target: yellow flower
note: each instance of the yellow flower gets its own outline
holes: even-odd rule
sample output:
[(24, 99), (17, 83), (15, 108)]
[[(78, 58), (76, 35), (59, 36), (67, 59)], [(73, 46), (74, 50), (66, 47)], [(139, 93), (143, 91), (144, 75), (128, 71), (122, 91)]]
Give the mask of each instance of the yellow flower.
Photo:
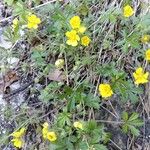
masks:
[(150, 42), (150, 35), (143, 35), (141, 39), (142, 43), (146, 43)]
[(83, 130), (83, 124), (80, 122), (77, 121), (73, 123), (73, 126), (76, 128)]
[(133, 74), (134, 80), (135, 78), (135, 84), (140, 85), (138, 84), (143, 84), (148, 82), (148, 78), (149, 74), (148, 72), (144, 73), (144, 70), (140, 67), (138, 68), (137, 68), (135, 72)]
[(150, 61), (150, 49), (148, 49), (145, 54), (145, 59), (148, 61)]
[(20, 130), (12, 133), (11, 135), (16, 138), (19, 138), (24, 135), (25, 131), (25, 128), (21, 128)]
[(69, 32), (70, 31), (66, 32), (66, 35), (68, 39), (66, 43), (69, 45), (73, 46), (77, 46), (78, 44), (78, 40), (79, 42), (80, 38), (75, 30), (72, 30)]
[(59, 69), (63, 68), (64, 64), (64, 59), (57, 59), (55, 63), (56, 68), (60, 68)]
[(57, 140), (57, 136), (55, 132), (48, 132), (47, 135), (47, 139), (52, 142)]
[(47, 137), (48, 129), (49, 126), (47, 122), (46, 121), (43, 125), (42, 134), (44, 139), (48, 138)]
[(83, 36), (81, 39), (81, 44), (84, 46), (88, 46), (91, 40), (90, 39), (88, 36)]
[(80, 25), (81, 21), (79, 16), (75, 16), (70, 19), (70, 24), (72, 28), (72, 29), (76, 29), (80, 27)]
[(113, 94), (113, 92), (110, 85), (106, 83), (107, 84), (100, 84), (99, 86), (99, 90), (100, 94), (103, 98), (107, 98), (112, 96)]
[(38, 24), (42, 23), (41, 22), (40, 18), (39, 18), (35, 15), (31, 14), (33, 15), (28, 16), (27, 18), (28, 22), (27, 26), (29, 29), (32, 28), (37, 29), (38, 28)]
[(83, 34), (86, 30), (86, 27), (84, 26), (80, 26), (78, 30), (78, 32)]
[(14, 30), (18, 25), (19, 21), (16, 17), (13, 21), (12, 27), (13, 27)]
[(15, 138), (10, 141), (12, 141), (14, 146), (18, 148), (21, 148), (23, 145), (23, 141), (19, 138)]
[(134, 10), (133, 9), (130, 5), (126, 5), (123, 9), (123, 13), (124, 17), (129, 17), (133, 15), (134, 14)]

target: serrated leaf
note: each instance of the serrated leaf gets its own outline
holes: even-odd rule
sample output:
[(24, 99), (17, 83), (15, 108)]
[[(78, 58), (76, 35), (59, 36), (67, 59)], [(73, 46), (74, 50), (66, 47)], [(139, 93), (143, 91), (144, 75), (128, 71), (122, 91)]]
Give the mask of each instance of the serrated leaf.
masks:
[(127, 112), (123, 112), (122, 115), (123, 120), (126, 122), (128, 119), (128, 113)]
[(128, 131), (128, 126), (129, 125), (126, 124), (122, 125), (122, 131), (125, 133), (129, 132)]
[(132, 121), (137, 119), (139, 116), (139, 114), (134, 112), (135, 113), (131, 113), (133, 114), (129, 117), (128, 121), (132, 122)]
[(143, 125), (144, 124), (142, 120), (136, 119), (137, 120), (133, 120), (131, 123), (130, 121), (130, 125), (132, 122), (132, 125), (139, 127)]
[(140, 135), (140, 131), (133, 126), (132, 125), (128, 125), (128, 126), (130, 130), (133, 135), (138, 136)]

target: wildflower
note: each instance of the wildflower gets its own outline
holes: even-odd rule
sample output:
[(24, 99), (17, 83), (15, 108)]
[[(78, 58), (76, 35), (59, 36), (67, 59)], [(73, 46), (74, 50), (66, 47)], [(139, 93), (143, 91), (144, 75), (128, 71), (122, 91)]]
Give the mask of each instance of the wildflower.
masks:
[(12, 26), (14, 30), (18, 25), (19, 21), (17, 18), (16, 18), (15, 18), (12, 23), (13, 23)]
[(88, 36), (83, 36), (81, 39), (81, 44), (84, 46), (88, 46), (91, 40), (90, 39)]
[(80, 25), (81, 21), (79, 16), (75, 16), (70, 19), (70, 24), (72, 28), (72, 29), (76, 29), (80, 27)]
[(150, 49), (148, 49), (145, 54), (145, 59), (148, 61), (150, 61)]
[(68, 39), (66, 43), (69, 45), (73, 46), (77, 46), (78, 44), (78, 40), (79, 42), (80, 38), (75, 30), (72, 30), (69, 32), (70, 31), (66, 32), (66, 35)]
[(57, 136), (55, 132), (48, 132), (47, 135), (47, 139), (52, 142), (57, 140)]
[(18, 148), (21, 148), (23, 145), (22, 136), (23, 136), (25, 132), (25, 128), (22, 128), (18, 131), (14, 132), (11, 134), (13, 137), (14, 138), (10, 141), (12, 141), (14, 146)]
[(73, 126), (76, 128), (83, 130), (83, 124), (80, 122), (77, 121), (73, 123)]
[(149, 74), (147, 71), (145, 74), (143, 68), (139, 67), (140, 68), (137, 68), (135, 72), (134, 71), (133, 76), (135, 80), (135, 84), (140, 85), (138, 84), (143, 84), (148, 82), (148, 78)]
[(64, 59), (57, 59), (55, 63), (56, 68), (61, 68), (59, 69), (63, 68), (64, 64)]
[(48, 129), (49, 126), (47, 122), (46, 121), (43, 125), (42, 134), (44, 139), (48, 138), (47, 137)]
[(27, 17), (28, 22), (27, 26), (29, 29), (32, 28), (37, 29), (38, 28), (38, 24), (42, 23), (41, 22), (40, 18), (39, 18), (35, 15), (33, 14)]
[(12, 141), (14, 146), (18, 148), (21, 148), (23, 145), (23, 141), (19, 138), (15, 138), (10, 141)]
[(134, 14), (134, 10), (133, 9), (130, 5), (126, 5), (123, 9), (123, 13), (124, 17), (129, 17), (133, 15)]
[(80, 26), (78, 30), (78, 32), (83, 34), (86, 30), (86, 27), (84, 26)]
[(113, 95), (113, 92), (110, 85), (108, 84), (100, 84), (99, 87), (99, 91), (101, 96), (105, 98), (110, 97)]
[(12, 133), (11, 135), (15, 138), (21, 138), (25, 132), (25, 128), (21, 128), (20, 130)]
[(143, 35), (141, 39), (142, 44), (143, 43), (147, 43), (150, 42), (150, 35)]

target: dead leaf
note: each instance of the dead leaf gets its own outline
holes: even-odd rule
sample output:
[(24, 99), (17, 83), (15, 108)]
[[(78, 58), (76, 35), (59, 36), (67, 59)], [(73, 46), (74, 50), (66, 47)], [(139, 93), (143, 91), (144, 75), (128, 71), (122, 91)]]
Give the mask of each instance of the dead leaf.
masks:
[(49, 80), (55, 81), (59, 81), (58, 82), (66, 80), (66, 77), (64, 73), (63, 72), (63, 71), (58, 70), (60, 69), (56, 69), (52, 72), (50, 72), (48, 76)]
[(0, 93), (2, 94), (6, 91), (7, 87), (8, 87), (14, 82), (18, 80), (19, 78), (17, 74), (14, 70), (10, 70), (5, 74), (4, 79), (0, 78)]

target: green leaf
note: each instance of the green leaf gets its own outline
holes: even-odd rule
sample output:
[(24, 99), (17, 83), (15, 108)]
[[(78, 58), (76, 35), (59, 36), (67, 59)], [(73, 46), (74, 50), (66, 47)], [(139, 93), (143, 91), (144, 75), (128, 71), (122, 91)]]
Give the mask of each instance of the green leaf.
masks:
[(87, 142), (83, 141), (82, 140), (79, 144), (79, 148), (78, 149), (84, 150), (88, 150), (88, 147)]
[(123, 112), (122, 115), (123, 120), (126, 122), (128, 119), (128, 113), (127, 112)]
[(71, 114), (70, 114), (66, 112), (62, 112), (64, 113), (60, 113), (58, 116), (57, 122), (60, 127), (64, 127), (66, 124), (69, 125), (71, 124), (70, 120)]
[(102, 144), (95, 144), (94, 146), (95, 150), (108, 150), (107, 147)]
[(85, 106), (89, 106), (87, 107), (98, 109), (100, 107), (99, 104), (100, 100), (98, 96), (96, 97), (95, 98), (93, 94), (88, 94), (85, 99)]
[(126, 124), (122, 125), (122, 131), (125, 133), (129, 132), (128, 131), (128, 126), (129, 125)]
[(132, 125), (128, 125), (128, 126), (130, 130), (133, 135), (138, 136), (140, 135), (140, 131), (133, 126)]
[(90, 133), (94, 131), (96, 128), (97, 130), (97, 124), (95, 120), (90, 120), (85, 126), (87, 132)]
[(136, 119), (137, 120), (133, 120), (133, 121), (129, 123), (131, 124), (138, 127), (142, 126), (144, 124), (142, 120)]
[(128, 121), (132, 122), (132, 121), (137, 119), (139, 116), (139, 114), (134, 112), (135, 113), (131, 113), (133, 114), (129, 117)]

